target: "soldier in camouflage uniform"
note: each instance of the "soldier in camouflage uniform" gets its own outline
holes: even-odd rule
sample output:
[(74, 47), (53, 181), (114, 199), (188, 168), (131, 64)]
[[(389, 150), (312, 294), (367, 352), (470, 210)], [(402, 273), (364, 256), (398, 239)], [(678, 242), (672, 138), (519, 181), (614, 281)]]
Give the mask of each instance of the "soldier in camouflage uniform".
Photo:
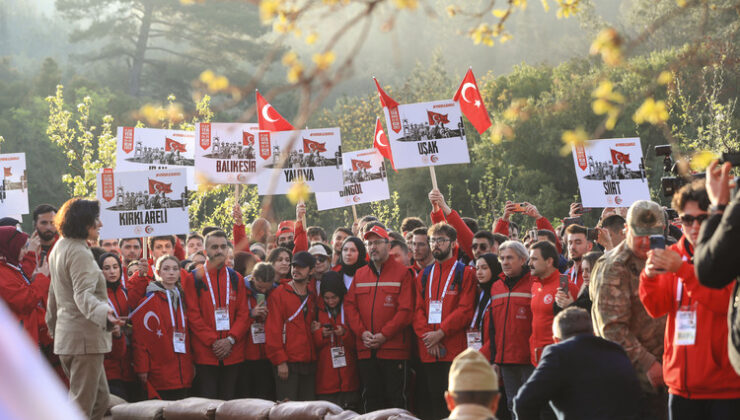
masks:
[(639, 298), (639, 276), (645, 264), (650, 246), (649, 235), (664, 234), (665, 218), (663, 211), (657, 203), (642, 200), (634, 203), (628, 210), (625, 240), (608, 252), (597, 261), (591, 275), (590, 294), (593, 303), (592, 316), (595, 334), (621, 345), (625, 350), (636, 370), (645, 394), (644, 415), (640, 418), (667, 418), (667, 395), (663, 388), (662, 368), (661, 364), (666, 317), (654, 319), (649, 316)]

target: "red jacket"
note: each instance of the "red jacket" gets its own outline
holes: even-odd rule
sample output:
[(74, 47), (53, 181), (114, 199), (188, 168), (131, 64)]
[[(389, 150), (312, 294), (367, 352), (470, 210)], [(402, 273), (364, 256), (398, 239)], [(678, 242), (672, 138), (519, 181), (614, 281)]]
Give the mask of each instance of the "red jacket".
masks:
[[(104, 356), (104, 364), (107, 380), (120, 380), (130, 382), (136, 379), (132, 366), (132, 355), (131, 346), (126, 343), (127, 339), (125, 335), (121, 334), (119, 338), (112, 337), (112, 350)], [(120, 284), (115, 290), (109, 287), (107, 290), (109, 303), (119, 316), (128, 316), (129, 312), (128, 299), (123, 287)]]
[(258, 344), (254, 344), (251, 332), (251, 325), (259, 321), (251, 317), (251, 309), (257, 306), (257, 300), (254, 292), (248, 287), (246, 288), (247, 296), (247, 307), (250, 312), (249, 325), (246, 338), (247, 343), (245, 347), (245, 360), (262, 360), (267, 359), (267, 357), (264, 343)]
[[(536, 367), (544, 349), (548, 345), (554, 343), (553, 338), (552, 325), (555, 314), (554, 306), (555, 302), (555, 296), (560, 286), (560, 280), (561, 274), (556, 268), (551, 275), (544, 279), (533, 277), (531, 310), (532, 308), (532, 334), (530, 340), (531, 363)], [(572, 283), (568, 282), (568, 286), (570, 295), (574, 300), (578, 295), (578, 288)]]
[[(543, 216), (535, 220), (535, 222), (537, 229), (542, 229), (551, 231), (555, 233), (556, 239), (556, 246), (558, 253), (562, 253), (562, 244), (559, 237), (555, 231), (552, 225), (547, 218)], [(509, 222), (501, 218), (496, 220), (494, 227), (493, 232), (502, 234), (508, 237), (509, 235)], [(521, 238), (521, 232), (520, 235)]]
[(575, 264), (569, 268), (564, 274), (568, 276), (569, 282), (573, 284), (580, 290), (583, 283), (583, 278), (582, 269), (578, 269), (574, 274), (574, 270), (577, 268)]
[[(174, 331), (167, 296), (162, 292), (153, 292), (140, 306), (132, 318), (133, 332), (132, 338), (133, 346), (133, 360), (135, 373), (148, 373), (148, 382), (157, 390), (165, 390), (190, 388), (194, 374), (191, 347), (191, 334), (186, 332), (186, 341), (185, 346), (187, 353), (178, 353), (174, 351), (173, 336)], [(187, 311), (181, 313), (178, 304), (178, 309), (173, 311), (175, 326), (178, 331), (187, 331), (188, 324)], [(185, 324), (181, 321), (183, 313), (185, 315)]]
[[(370, 359), (373, 352), (378, 359), (406, 360), (411, 357), (411, 331), (409, 327), (412, 321), (414, 305), (414, 279), (410, 270), (390, 256), (381, 268), (381, 272), (377, 273), (373, 261), (357, 270), (351, 286), (344, 299), (345, 314), (350, 327), (356, 338), (356, 346), (359, 359)], [(386, 340), (377, 350), (373, 351), (365, 346), (361, 339), (362, 332), (382, 333)]]
[(306, 229), (305, 231), (301, 220), (297, 220), (294, 226), (294, 243), (293, 254), (303, 251), (307, 251), (309, 246)]
[[(732, 283), (721, 289), (712, 289), (701, 285), (696, 277), (693, 264), (690, 262), (693, 250), (684, 236), (680, 241), (669, 248), (682, 256), (684, 261), (677, 273), (664, 273), (651, 278), (646, 275), (644, 269), (640, 276), (639, 291), (640, 299), (649, 315), (655, 318), (668, 314), (664, 340), (663, 371), (664, 379), (670, 393), (686, 398), (697, 399), (740, 399), (740, 377), (734, 371), (729, 361), (727, 338), (728, 334), (727, 317), (728, 303), (732, 293)], [(692, 305), (696, 306), (696, 336), (694, 345), (678, 345), (674, 344), (677, 307)], [(681, 293), (678, 303), (679, 280)]]
[(50, 279), (42, 274), (37, 274), (34, 279), (29, 285), (18, 267), (13, 266), (4, 261), (0, 261), (0, 296), (7, 304), (10, 309), (18, 319), (31, 338), (33, 342), (39, 345), (39, 329), (45, 326), (44, 318), (46, 313), (45, 306), (49, 288)]
[(317, 360), (310, 325), (316, 318), (315, 297), (308, 291), (304, 302), (296, 293), (290, 283), (283, 283), (271, 292), (267, 300), (269, 315), (266, 321), (265, 329), (267, 354), (272, 364), (276, 366), (284, 362), (296, 363), (301, 362), (313, 362)]
[[(186, 276), (183, 282), (183, 287), (185, 295), (189, 329), (192, 334), (192, 345), (195, 364), (218, 365), (219, 361), (214, 354), (211, 346), (216, 340), (231, 337), (235, 340), (231, 353), (223, 361), (223, 365), (231, 365), (243, 362), (245, 353), (246, 339), (250, 321), (247, 303), (246, 287), (241, 276), (233, 270), (224, 266), (218, 270), (210, 268), (208, 272), (213, 290), (213, 296), (209, 290), (208, 280), (202, 269), (193, 271)], [(228, 307), (230, 329), (226, 331), (216, 331), (215, 310), (212, 300), (212, 295), (217, 307)], [(197, 271), (200, 278), (196, 279), (194, 275)], [(227, 286), (227, 272), (230, 280)], [(227, 292), (229, 297), (227, 302)]]
[[(323, 337), (321, 329), (313, 332), (314, 343), (318, 353), (316, 376), (316, 394), (330, 394), (355, 391), (359, 390), (359, 373), (357, 367), (357, 359), (355, 338), (346, 321), (344, 311), (341, 312), (340, 319), (332, 318), (326, 310), (318, 310), (318, 322), (323, 325), (332, 324), (332, 330), (336, 329), (336, 325), (341, 325), (346, 333), (340, 337), (331, 336), (327, 338)], [(331, 347), (344, 347), (346, 367), (334, 368), (332, 364)]]
[[(441, 263), (436, 261), (429, 268), (430, 272), (427, 276), (426, 284), (423, 284), (423, 278), (427, 270), (422, 271), (416, 278), (416, 300), (413, 327), (418, 339), (419, 355), (422, 362), (451, 361), (461, 352), (467, 348), (466, 332), (472, 320), (477, 280), (474, 279), (472, 267), (464, 266), (453, 258), (449, 258)], [(442, 328), (445, 334), (441, 342), (447, 352), (444, 357), (437, 358), (429, 354), (421, 338), (425, 333)], [(441, 324), (428, 324), (428, 317), (430, 300), (442, 301)], [(462, 272), (461, 283), (457, 281), (458, 276), (454, 271), (454, 267), (459, 265)], [(449, 284), (444, 291), (448, 278)]]
[[(441, 209), (436, 212), (430, 212), (430, 218), (433, 223), (446, 222), (452, 226), (457, 231), (457, 241), (459, 246), (468, 256), (471, 260), (475, 258), (472, 249), (472, 244), (475, 232), (472, 232), (455, 210), (452, 210), (449, 215), (445, 216), (442, 209)], [(459, 259), (461, 257), (457, 248), (456, 250), (455, 259)]]
[(238, 252), (241, 251), (250, 253), (250, 245), (249, 240), (246, 234), (245, 227), (243, 224), (241, 225), (234, 224), (233, 227), (232, 232), (234, 248), (234, 252)]
[[(147, 286), (153, 281), (155, 281), (154, 270), (154, 262), (150, 260), (148, 263), (148, 270), (147, 275), (143, 276), (140, 275), (138, 269), (129, 279), (126, 273), (124, 274), (126, 283), (126, 288), (128, 295), (129, 306), (132, 310), (138, 306), (145, 298)], [(186, 270), (181, 268), (180, 271), (180, 277), (181, 281), (190, 274)]]
[[(491, 285), (491, 304), (483, 320), (481, 331), (483, 345), (480, 351), (485, 355), (488, 360), (500, 364), (531, 364), (529, 341), (532, 330), (532, 312), (531, 307), (533, 279), (527, 269), (521, 278), (509, 289), (505, 282), (506, 275), (501, 273), (498, 280)], [(491, 353), (491, 341), (492, 331), (495, 336), (493, 341), (495, 345), (493, 359)]]

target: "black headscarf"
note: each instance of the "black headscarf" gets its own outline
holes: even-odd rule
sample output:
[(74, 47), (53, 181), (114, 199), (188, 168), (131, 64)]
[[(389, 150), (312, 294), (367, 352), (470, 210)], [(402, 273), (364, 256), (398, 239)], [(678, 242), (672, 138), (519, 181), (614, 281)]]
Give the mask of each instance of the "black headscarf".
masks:
[[(329, 271), (324, 273), (321, 279), (320, 289), (319, 294), (322, 298), (322, 307), (335, 318), (338, 316), (343, 303), (343, 299), (347, 291), (341, 274), (333, 271)], [(339, 303), (333, 310), (323, 304), (323, 295), (327, 292), (331, 292), (339, 297)]]
[(344, 262), (340, 252), (339, 262), (341, 266), (341, 272), (349, 276), (354, 276), (356, 271), (367, 264), (366, 258), (367, 254), (363, 241), (357, 237), (353, 236), (348, 236), (344, 241), (342, 245), (342, 250), (347, 242), (351, 242), (355, 244), (355, 245), (358, 250), (358, 256), (357, 260), (354, 264), (348, 265)]
[(114, 282), (106, 282), (106, 287), (116, 290), (120, 284), (121, 280), (120, 281), (120, 276), (123, 272), (123, 268), (122, 266), (120, 257), (115, 253), (109, 252), (105, 252), (98, 257), (98, 265), (102, 271), (104, 261), (108, 258), (111, 257), (115, 258), (119, 265), (119, 275), (118, 279)]
[(491, 280), (485, 284), (477, 283), (483, 292), (482, 300), (479, 292), (476, 293), (475, 302), (477, 316), (474, 321), (476, 328), (480, 328), (481, 323), (484, 315), (484, 311), (485, 307), (488, 302), (491, 295), (491, 286), (497, 281), (502, 269), (501, 265), (496, 254), (486, 253), (477, 258), (485, 260), (491, 272)]

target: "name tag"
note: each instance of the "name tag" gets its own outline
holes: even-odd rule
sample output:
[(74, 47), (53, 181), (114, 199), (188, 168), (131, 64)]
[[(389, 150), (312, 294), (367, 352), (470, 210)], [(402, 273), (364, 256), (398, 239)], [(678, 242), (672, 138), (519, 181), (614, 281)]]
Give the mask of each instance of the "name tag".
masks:
[(347, 366), (346, 362), (345, 351), (343, 346), (338, 347), (333, 347), (329, 350), (331, 351), (332, 363), (333, 368), (341, 368)]
[(185, 332), (179, 331), (175, 331), (173, 334), (173, 345), (175, 353), (180, 353), (184, 354), (187, 353), (186, 348), (186, 337)]
[(694, 345), (696, 337), (696, 308), (695, 305), (693, 307), (689, 306), (681, 306), (676, 314), (675, 335), (674, 342), (678, 345)]
[(214, 315), (216, 326), (216, 331), (226, 331), (230, 330), (230, 322), (229, 313), (227, 308), (216, 308)]
[(254, 322), (256, 323), (251, 324), (251, 334), (252, 340), (254, 344), (263, 344), (266, 342), (265, 338), (264, 323), (258, 323)]
[(442, 309), (443, 301), (430, 301), (429, 305), (428, 322), (430, 324), (440, 324), (442, 317)]
[(467, 337), (467, 347), (476, 350), (480, 350), (482, 346), (482, 342), (481, 335), (480, 331), (468, 331), (466, 335)]

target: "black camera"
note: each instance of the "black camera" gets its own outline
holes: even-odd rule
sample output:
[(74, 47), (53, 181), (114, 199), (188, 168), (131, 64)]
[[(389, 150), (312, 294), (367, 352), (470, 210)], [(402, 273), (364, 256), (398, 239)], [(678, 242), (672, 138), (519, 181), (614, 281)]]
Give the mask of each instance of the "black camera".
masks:
[[(682, 186), (697, 179), (705, 179), (705, 172), (690, 174), (679, 175), (678, 165), (674, 161), (672, 157), (672, 145), (659, 145), (654, 147), (656, 156), (664, 156), (663, 165), (664, 172), (675, 176), (666, 176), (661, 178), (661, 187), (664, 197), (672, 197)], [(740, 152), (733, 151), (722, 153), (718, 163), (722, 164), (729, 161), (734, 168), (740, 166)]]

